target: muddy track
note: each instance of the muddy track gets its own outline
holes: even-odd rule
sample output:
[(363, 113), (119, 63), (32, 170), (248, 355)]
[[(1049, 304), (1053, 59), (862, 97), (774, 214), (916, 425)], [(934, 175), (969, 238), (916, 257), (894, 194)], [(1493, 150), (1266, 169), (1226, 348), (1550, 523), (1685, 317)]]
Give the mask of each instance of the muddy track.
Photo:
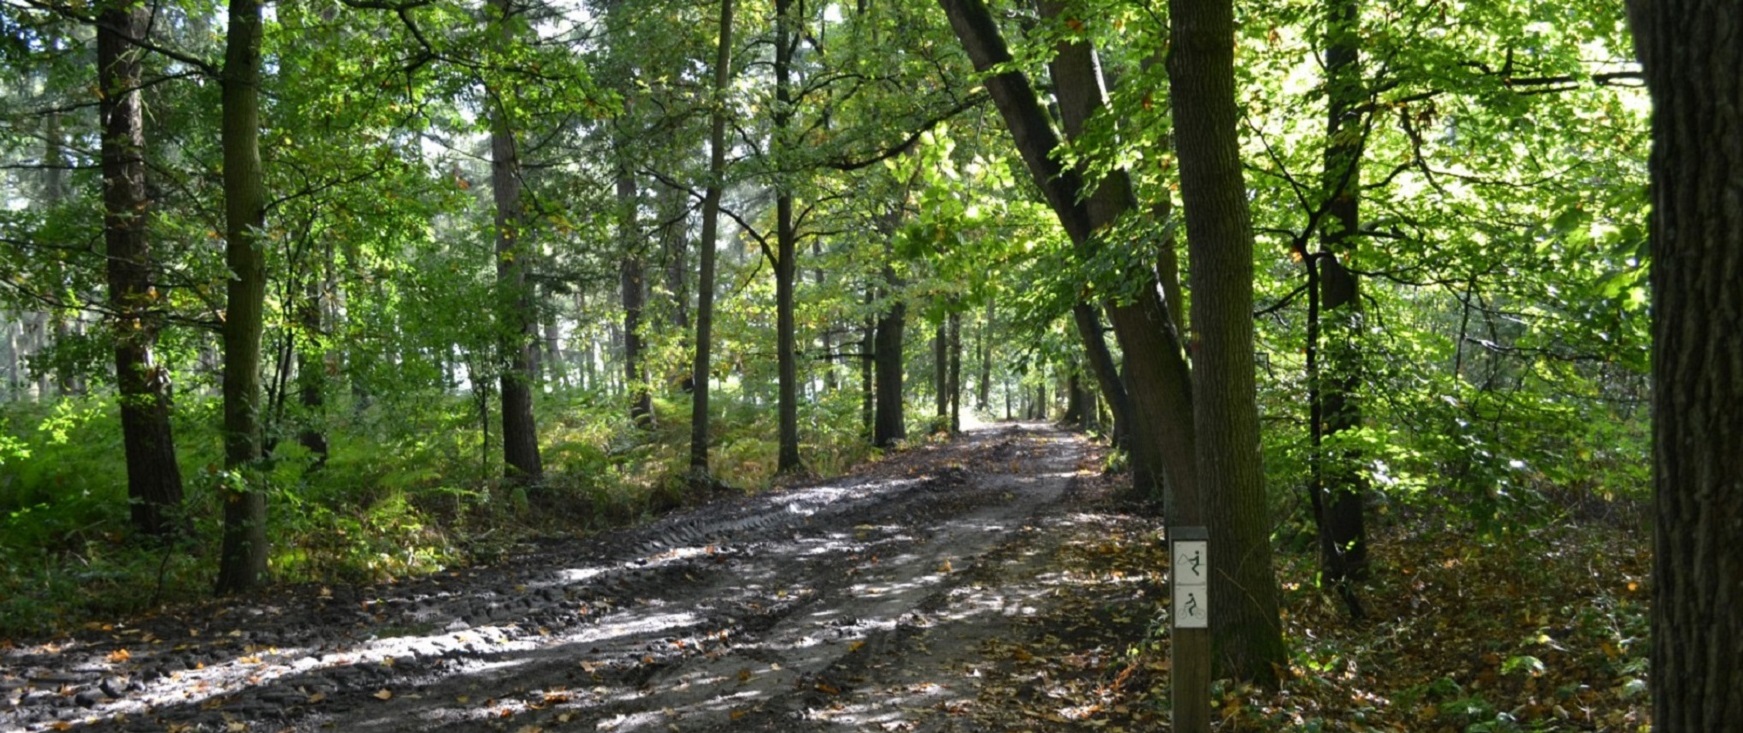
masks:
[(1037, 425), (998, 425), (970, 432), (952, 445), (911, 451), (847, 479), (710, 504), (641, 528), (549, 544), (496, 566), (387, 586), (291, 589), (244, 603), (155, 617), (73, 639), (0, 651), (0, 731), (78, 730), (199, 731), (373, 731), (570, 730), (669, 731), (966, 730), (951, 706), (973, 695), (971, 669), (983, 645), (1031, 609), (1020, 595), (988, 591), (1013, 571), (1032, 578), (1046, 569), (1047, 541), (1033, 520), (1059, 512), (1086, 453), (1081, 439)]

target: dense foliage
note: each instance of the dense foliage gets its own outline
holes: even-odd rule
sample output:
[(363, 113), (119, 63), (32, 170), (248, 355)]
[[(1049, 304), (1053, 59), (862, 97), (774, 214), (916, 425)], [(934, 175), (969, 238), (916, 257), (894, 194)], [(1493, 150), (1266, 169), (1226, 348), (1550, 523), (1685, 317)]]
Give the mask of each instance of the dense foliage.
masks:
[[(1138, 463), (1133, 499), (1161, 504), (1164, 467), (1147, 465), (1112, 371), (1098, 373), (1093, 340), (1119, 364), (1130, 357), (1092, 321), (1155, 299), (1186, 361), (1199, 360), (1211, 261), (1189, 233), (1168, 74), (1166, 13), (1149, 5), (1090, 0), (991, 7), (1010, 60), (978, 72), (942, 9), (930, 3), (736, 3), (730, 54), (716, 55), (717, 4), (624, 0), (607, 3), (282, 0), (265, 13), (258, 123), (266, 224), (238, 230), (224, 210), (236, 194), (225, 175), (223, 10), (211, 3), (153, 3), (144, 37), (127, 36), (142, 70), (134, 90), (99, 84), (94, 46), (110, 3), (0, 2), (0, 186), (0, 630), (22, 630), (204, 593), (215, 577), (224, 503), (253, 486), (266, 495), (269, 572), (278, 581), (393, 578), (489, 557), (524, 532), (586, 530), (709, 498), (702, 489), (767, 487), (783, 471), (837, 472), (874, 454), (893, 388), (896, 424), (910, 440), (960, 426), (962, 416), (1069, 418), (1116, 441), (1113, 468)], [(1637, 525), (1647, 486), (1646, 100), (1620, 9), (1586, 3), (1241, 3), (1235, 8), (1237, 135), (1252, 236), (1252, 339), (1270, 541), (1291, 554), (1326, 554), (1325, 578), (1360, 616), (1357, 563), (1337, 564), (1369, 523), (1493, 538), (1571, 519)], [(146, 531), (128, 511), (148, 499), (129, 491), (115, 353), (143, 323), (157, 331), (142, 368), (164, 376), (184, 496), (171, 508), (184, 530)], [(249, 231), (264, 265), (257, 416), (264, 455), (226, 459), (225, 333), (238, 328), (225, 249)], [(1076, 180), (1129, 182), (1128, 205), (1086, 235), (1012, 135), (987, 89), (1001, 76), (1058, 101), (1045, 122), (1066, 132), (1051, 158)], [(104, 98), (141, 99), (146, 199), (129, 211), (106, 209)], [(693, 476), (689, 442), (699, 249), (714, 247), (707, 483)], [(149, 288), (117, 300), (105, 235), (143, 216)], [(1094, 115), (1073, 120), (1065, 54), (1087, 47), (1098, 56)], [(723, 171), (709, 171), (709, 116), (728, 119)], [(722, 192), (718, 241), (697, 237), (709, 188)], [(1355, 535), (1333, 538), (1336, 506), (1354, 507)], [(534, 471), (514, 445), (534, 425)], [(877, 377), (887, 360), (908, 376), (889, 385)], [(732, 59), (716, 92), (714, 59)]]

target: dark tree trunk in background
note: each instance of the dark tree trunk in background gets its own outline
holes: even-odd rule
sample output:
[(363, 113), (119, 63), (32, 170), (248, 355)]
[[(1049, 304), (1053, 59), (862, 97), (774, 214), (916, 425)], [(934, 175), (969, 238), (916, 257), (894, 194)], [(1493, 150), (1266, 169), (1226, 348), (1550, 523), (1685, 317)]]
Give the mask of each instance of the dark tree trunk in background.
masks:
[(1081, 376), (1081, 369), (1076, 365), (1068, 366), (1066, 390), (1067, 394), (1066, 410), (1061, 420), (1067, 424), (1082, 428), (1085, 418), (1085, 407), (1082, 399), (1083, 391)]
[(305, 273), (306, 280), (303, 300), (295, 307), (302, 336), (297, 346), (297, 388), (303, 423), (298, 432), (297, 441), (315, 457), (315, 466), (324, 466), (329, 454), (329, 446), (322, 428), (327, 378), (324, 349), (318, 340), (325, 334), (323, 314), (323, 279), (318, 272)]
[[(1330, 456), (1323, 449), (1324, 439), (1361, 426), (1361, 417), (1356, 395), (1360, 356), (1355, 344), (1361, 332), (1362, 312), (1356, 276), (1337, 262), (1354, 254), (1359, 223), (1360, 167), (1363, 146), (1361, 106), (1366, 102), (1358, 61), (1358, 1), (1329, 0), (1325, 57), (1329, 109), (1323, 185), (1327, 196), (1325, 226), (1320, 233), (1321, 254), (1303, 257), (1318, 290), (1311, 299), (1309, 333), (1310, 443), (1310, 484), (1319, 532), (1324, 582), (1342, 597), (1353, 619), (1365, 616), (1353, 585), (1367, 575), (1368, 561), (1363, 508), (1366, 483), (1360, 470), (1361, 457), (1346, 450)], [(1325, 336), (1323, 348), (1317, 337)]]
[(962, 353), (961, 330), (961, 314), (955, 310), (948, 315), (947, 326), (948, 350), (949, 354), (947, 380), (949, 408), (949, 432), (953, 435), (961, 431), (961, 357)]
[(876, 406), (874, 445), (883, 448), (893, 447), (905, 438), (903, 354), (904, 348), (905, 304), (895, 292), (900, 287), (892, 268), (886, 264), (884, 273), (886, 305), (878, 317), (875, 338), (874, 359)]
[(989, 410), (990, 385), (992, 374), (993, 337), (995, 321), (995, 302), (989, 298), (985, 308), (984, 320), (979, 329), (981, 348), (979, 352), (979, 377), (977, 382), (976, 401), (976, 408), (983, 411)]
[[(776, 180), (776, 205), (777, 249), (774, 265), (776, 274), (779, 438), (777, 472), (786, 473), (801, 470), (797, 414), (798, 386), (794, 300), (797, 234), (794, 219), (792, 187), (790, 181)], [(795, 32), (797, 22), (792, 13), (792, 0), (775, 0), (775, 51), (774, 66), (776, 107), (772, 115), (774, 145), (782, 149), (791, 144), (787, 139), (792, 113), (791, 73), (793, 52), (801, 34)]]
[(875, 304), (875, 289), (868, 284), (864, 297), (865, 312), (867, 313), (862, 326), (859, 361), (862, 393), (862, 425), (866, 440), (875, 442), (876, 391), (874, 376), (876, 317), (872, 315)]
[(260, 365), (265, 285), (265, 255), (260, 233), (265, 224), (266, 196), (259, 152), (259, 91), (261, 76), (262, 5), (258, 0), (230, 0), (225, 60), (221, 83), (222, 114), (221, 133), (226, 224), (226, 262), (230, 272), (223, 329), (223, 437), (226, 469), (231, 476), (222, 492), (224, 523), (216, 590), (220, 593), (245, 591), (267, 583), (268, 539), (266, 529), (266, 493), (258, 470), (264, 449), (261, 421)]
[(935, 408), (935, 416), (941, 423), (948, 415), (949, 406), (948, 389), (948, 353), (947, 322), (941, 321), (936, 327), (932, 340), (933, 392)]
[(645, 371), (642, 323), (646, 299), (646, 284), (637, 212), (637, 188), (634, 176), (626, 161), (620, 169), (616, 181), (619, 244), (621, 248), (620, 271), (621, 300), (623, 312), (624, 354), (624, 379), (630, 397), (629, 416), (636, 427), (651, 428), (653, 421), (651, 396)]
[[(522, 240), (522, 182), (518, 148), (513, 129), (507, 89), (491, 89), (489, 105), (492, 157), (498, 321), (501, 354), (500, 399), (506, 479), (517, 482), (533, 482), (542, 479), (542, 465), (533, 410), (532, 350), (537, 320), (527, 275), (530, 252)], [(498, 41), (506, 48), (515, 43), (506, 21), (515, 11), (510, 0), (492, 0), (498, 20), (504, 24)]]
[(661, 231), (660, 240), (665, 269), (664, 284), (668, 301), (666, 322), (682, 334), (687, 334), (690, 328), (690, 276), (691, 266), (689, 252), (687, 205), (684, 191), (669, 187), (661, 195)]
[(1226, 675), (1271, 686), (1287, 663), (1278, 614), (1277, 585), (1272, 566), (1254, 375), (1253, 320), (1253, 238), (1238, 148), (1234, 78), (1234, 24), (1232, 0), (1170, 0), (1171, 46), (1168, 62), (1193, 291), (1191, 319), (1195, 341), (1193, 387), (1198, 473), (1210, 531), (1210, 565), (1226, 582), (1210, 585), (1211, 606), (1219, 619), (1212, 631), (1214, 654)]
[(1663, 733), (1735, 733), (1743, 729), (1743, 564), (1743, 392), (1743, 339), (1738, 339), (1738, 319), (1743, 310), (1743, 42), (1743, 15), (1733, 0), (1633, 0), (1630, 4), (1635, 39), (1652, 99), (1651, 218), (1655, 515), (1651, 659), (1654, 730)]
[(720, 4), (717, 46), (713, 72), (713, 98), (710, 105), (710, 155), (709, 174), (701, 212), (702, 221), (699, 241), (695, 353), (691, 379), (693, 383), (689, 475), (692, 490), (701, 491), (713, 488), (716, 484), (709, 469), (709, 409), (713, 312), (718, 225), (725, 167), (725, 131), (727, 112), (725, 95), (731, 76), (733, 0), (722, 0)]
[(108, 302), (115, 315), (115, 362), (132, 525), (139, 533), (161, 539), (184, 533), (190, 527), (182, 515), (183, 487), (170, 424), (170, 388), (168, 371), (155, 363), (153, 353), (162, 321), (151, 282), (155, 266), (146, 229), (149, 206), (145, 166), (140, 52), (124, 38), (143, 38), (149, 17), (143, 4), (105, 9), (100, 16), (97, 34), (101, 126), (101, 153)]

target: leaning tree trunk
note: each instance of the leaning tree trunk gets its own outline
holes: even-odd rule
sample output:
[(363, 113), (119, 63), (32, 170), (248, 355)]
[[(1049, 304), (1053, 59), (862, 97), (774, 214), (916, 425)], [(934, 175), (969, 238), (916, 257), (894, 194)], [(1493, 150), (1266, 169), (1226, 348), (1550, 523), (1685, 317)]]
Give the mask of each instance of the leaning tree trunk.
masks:
[(260, 365), (265, 289), (264, 243), (259, 235), (265, 223), (266, 196), (259, 152), (259, 89), (261, 78), (262, 9), (260, 0), (230, 0), (225, 60), (221, 82), (223, 174), (226, 221), (226, 259), (230, 272), (223, 329), (223, 435), (226, 468), (230, 476), (223, 489), (224, 523), (217, 588), (220, 593), (244, 591), (264, 584), (267, 579), (268, 539), (266, 529), (266, 495), (258, 467), (264, 453), (260, 398)]
[(1743, 42), (1743, 17), (1733, 0), (1634, 0), (1630, 6), (1636, 41), (1654, 106), (1651, 216), (1655, 521), (1651, 661), (1654, 729), (1663, 733), (1734, 733), (1743, 730), (1743, 604), (1743, 435), (1743, 342), (1737, 338), (1739, 313), (1743, 313)]
[(710, 158), (709, 175), (701, 211), (702, 228), (698, 245), (699, 272), (697, 286), (696, 333), (694, 361), (691, 379), (693, 383), (689, 477), (692, 488), (698, 491), (711, 488), (716, 484), (709, 471), (709, 410), (713, 309), (715, 289), (716, 241), (725, 167), (725, 130), (727, 110), (725, 96), (731, 75), (733, 0), (722, 0), (720, 6), (717, 53), (714, 64), (713, 95), (710, 107)]
[[(533, 409), (532, 352), (537, 320), (527, 276), (529, 253), (520, 236), (523, 224), (521, 171), (518, 149), (511, 123), (507, 88), (490, 89), (490, 115), (496, 263), (496, 276), (499, 343), (503, 362), (500, 383), (502, 430), (506, 477), (511, 481), (530, 482), (542, 479), (542, 464)], [(514, 11), (511, 0), (492, 0), (503, 26), (499, 40), (506, 50), (514, 41), (507, 21)]]
[(1272, 685), (1288, 659), (1281, 635), (1264, 488), (1254, 374), (1253, 319), (1253, 237), (1238, 149), (1234, 87), (1234, 25), (1232, 0), (1170, 0), (1171, 48), (1168, 64), (1190, 258), (1193, 301), (1191, 320), (1195, 341), (1193, 387), (1198, 473), (1210, 528), (1210, 565), (1229, 582), (1210, 584), (1211, 607), (1216, 609), (1215, 655), (1227, 675)]
[(163, 539), (182, 533), (189, 527), (181, 513), (183, 486), (174, 446), (170, 417), (170, 386), (167, 370), (154, 362), (154, 351), (162, 321), (151, 284), (155, 265), (147, 234), (149, 200), (146, 185), (141, 78), (141, 53), (127, 39), (144, 37), (149, 15), (143, 5), (104, 9), (98, 24), (98, 65), (102, 129), (101, 149), (108, 300), (116, 319), (114, 352), (132, 525), (142, 534)]

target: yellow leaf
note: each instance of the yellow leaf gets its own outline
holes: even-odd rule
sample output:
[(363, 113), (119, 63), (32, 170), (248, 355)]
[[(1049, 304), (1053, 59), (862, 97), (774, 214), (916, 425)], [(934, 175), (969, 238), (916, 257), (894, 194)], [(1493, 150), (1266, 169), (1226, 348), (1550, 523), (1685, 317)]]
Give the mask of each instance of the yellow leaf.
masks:
[(318, 703), (323, 701), (327, 698), (324, 692), (318, 691), (309, 695), (306, 700), (309, 703)]
[(859, 651), (863, 646), (864, 648), (866, 642), (862, 640), (857, 640), (849, 644), (848, 650), (850, 653)]
[(391, 699), (393, 697), (393, 693), (390, 689), (384, 688), (374, 693), (373, 697), (383, 701)]
[(244, 723), (237, 721), (232, 721), (227, 724), (226, 729), (228, 733), (246, 733), (248, 726)]
[(729, 718), (734, 721), (738, 720), (746, 715), (746, 711), (735, 709), (729, 712)]
[(116, 649), (107, 656), (108, 661), (112, 663), (118, 663), (126, 661), (130, 659), (131, 655), (129, 651), (125, 649)]

